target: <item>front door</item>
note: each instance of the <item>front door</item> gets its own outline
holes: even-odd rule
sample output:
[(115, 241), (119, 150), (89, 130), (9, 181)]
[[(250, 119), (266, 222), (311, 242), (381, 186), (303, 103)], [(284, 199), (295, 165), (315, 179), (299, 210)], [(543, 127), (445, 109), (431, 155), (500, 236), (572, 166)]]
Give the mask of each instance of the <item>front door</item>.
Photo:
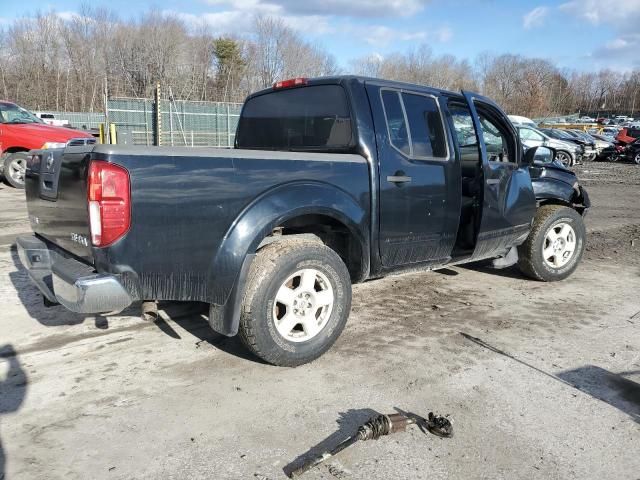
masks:
[(460, 190), (455, 162), (450, 153), (449, 143), (438, 101), (435, 95), (397, 89), (382, 88), (374, 84), (367, 84), (367, 90), (374, 114), (379, 164), (379, 247), (382, 266), (391, 267), (421, 262), (444, 263), (449, 259), (454, 245), (460, 208)]
[(475, 248), (473, 254), (474, 259), (489, 258), (505, 253), (508, 247), (524, 240), (531, 226), (531, 219), (535, 217), (536, 203), (527, 165), (521, 163), (522, 149), (517, 133), (505, 114), (495, 103), (481, 96), (467, 92), (463, 92), (474, 117), (474, 123), (479, 139), (483, 173), (484, 177), (482, 215)]

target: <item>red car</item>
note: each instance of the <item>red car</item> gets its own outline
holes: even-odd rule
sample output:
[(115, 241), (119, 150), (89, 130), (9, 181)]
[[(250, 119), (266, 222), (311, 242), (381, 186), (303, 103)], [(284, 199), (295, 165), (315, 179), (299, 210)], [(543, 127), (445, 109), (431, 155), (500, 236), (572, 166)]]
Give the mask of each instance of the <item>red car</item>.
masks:
[(62, 148), (70, 139), (77, 138), (92, 137), (88, 133), (72, 129), (47, 125), (39, 118), (28, 111), (13, 103), (5, 101), (0, 101), (0, 172), (4, 177), (5, 181), (16, 188), (24, 188), (24, 174), (28, 156), (27, 152), (33, 149)]
[(629, 127), (629, 128), (626, 127), (621, 129), (615, 139), (619, 142), (623, 144), (628, 144), (632, 143), (636, 141), (636, 139), (640, 138), (640, 128)]

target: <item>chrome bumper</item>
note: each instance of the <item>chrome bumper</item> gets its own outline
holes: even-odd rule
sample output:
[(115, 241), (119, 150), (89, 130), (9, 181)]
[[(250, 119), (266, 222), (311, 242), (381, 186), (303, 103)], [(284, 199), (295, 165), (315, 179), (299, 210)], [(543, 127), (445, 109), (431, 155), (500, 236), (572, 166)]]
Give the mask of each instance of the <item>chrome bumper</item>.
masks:
[(96, 273), (92, 267), (72, 258), (65, 257), (56, 252), (35, 236), (19, 236), (16, 241), (19, 258), (31, 279), (49, 301), (62, 304), (66, 308), (74, 312), (87, 314), (93, 313), (118, 312), (130, 305), (134, 300), (115, 275)]

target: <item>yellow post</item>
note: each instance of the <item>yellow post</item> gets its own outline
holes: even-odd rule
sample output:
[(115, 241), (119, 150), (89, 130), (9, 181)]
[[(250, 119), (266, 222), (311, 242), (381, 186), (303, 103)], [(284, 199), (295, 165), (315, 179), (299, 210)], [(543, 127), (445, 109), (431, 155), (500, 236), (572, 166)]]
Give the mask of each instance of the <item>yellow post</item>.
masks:
[(105, 124), (101, 123), (99, 125), (99, 142), (100, 144), (104, 144), (105, 142), (105, 130), (104, 125)]
[(110, 129), (110, 136), (111, 144), (117, 144), (117, 140), (116, 125), (115, 123), (110, 123), (109, 127)]

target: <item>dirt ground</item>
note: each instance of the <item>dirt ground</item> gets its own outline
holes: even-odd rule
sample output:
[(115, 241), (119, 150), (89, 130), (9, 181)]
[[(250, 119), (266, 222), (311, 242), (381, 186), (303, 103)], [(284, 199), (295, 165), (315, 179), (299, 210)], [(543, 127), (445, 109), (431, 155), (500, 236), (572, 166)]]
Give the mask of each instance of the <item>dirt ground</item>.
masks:
[(477, 267), (455, 267), (444, 271), (392, 277), (355, 286), (353, 311), (344, 333), (330, 352), (314, 363), (293, 370), (265, 365), (248, 356), (237, 341), (213, 333), (197, 310), (170, 304), (158, 324), (141, 322), (134, 309), (115, 317), (85, 317), (69, 313), (60, 307), (45, 309), (35, 288), (30, 285), (11, 248), (15, 235), (29, 231), (21, 192), (0, 186), (0, 294), (0, 478), (12, 479), (278, 479), (306, 453), (335, 445), (375, 412), (390, 413), (398, 409), (424, 415), (431, 411), (451, 415), (456, 435), (443, 440), (413, 427), (408, 432), (357, 445), (302, 477), (310, 479), (568, 479), (639, 478), (640, 458), (640, 166), (594, 163), (577, 168), (594, 204), (587, 218), (589, 234), (585, 259), (575, 275), (560, 284), (545, 284), (523, 279), (515, 269), (497, 272)]

